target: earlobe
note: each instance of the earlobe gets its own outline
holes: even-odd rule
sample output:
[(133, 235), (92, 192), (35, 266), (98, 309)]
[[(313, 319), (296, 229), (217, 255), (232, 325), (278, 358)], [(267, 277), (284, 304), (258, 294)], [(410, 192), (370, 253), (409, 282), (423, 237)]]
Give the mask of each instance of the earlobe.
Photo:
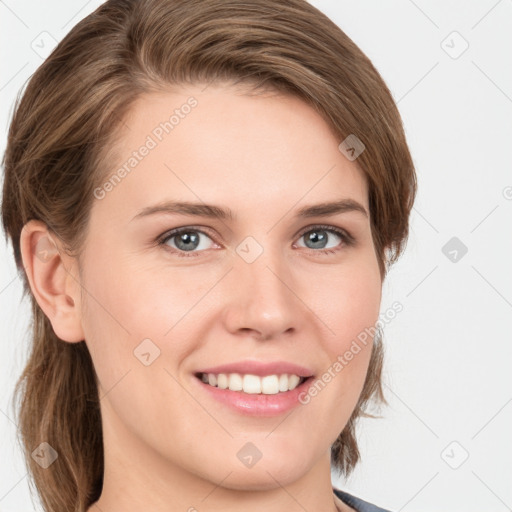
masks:
[(38, 304), (50, 321), (57, 336), (64, 341), (71, 342), (78, 342), (84, 340), (84, 335), (81, 323), (80, 285), (78, 276), (75, 276), (76, 270), (75, 259), (66, 254), (60, 242), (55, 235), (50, 234), (49, 230), (43, 222), (36, 220), (31, 220), (24, 225), (20, 237), (20, 246), (23, 264), (32, 292)]

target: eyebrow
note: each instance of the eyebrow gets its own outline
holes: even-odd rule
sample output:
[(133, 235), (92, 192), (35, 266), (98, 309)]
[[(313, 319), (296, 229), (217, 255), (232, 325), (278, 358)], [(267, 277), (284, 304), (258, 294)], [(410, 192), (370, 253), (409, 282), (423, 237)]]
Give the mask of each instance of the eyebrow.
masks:
[[(179, 214), (202, 217), (206, 217), (223, 220), (234, 220), (236, 216), (231, 209), (203, 203), (182, 202), (170, 201), (164, 201), (155, 205), (143, 208), (134, 216), (132, 220), (139, 219), (158, 214)], [(368, 218), (368, 211), (358, 202), (351, 199), (342, 199), (337, 201), (320, 203), (315, 205), (306, 206), (299, 209), (296, 214), (296, 218), (324, 217), (337, 214), (349, 212), (358, 212)]]

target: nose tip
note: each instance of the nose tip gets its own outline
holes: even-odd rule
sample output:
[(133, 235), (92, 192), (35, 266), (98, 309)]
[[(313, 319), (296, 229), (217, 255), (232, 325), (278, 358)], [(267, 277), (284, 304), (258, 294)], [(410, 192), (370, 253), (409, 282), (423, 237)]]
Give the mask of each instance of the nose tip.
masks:
[(279, 259), (278, 254), (265, 251), (250, 264), (243, 257), (236, 263), (231, 280), (231, 304), (228, 315), (229, 330), (243, 332), (252, 332), (259, 341), (267, 341), (293, 331), (302, 315), (300, 308), (301, 302), (296, 299), (287, 282), (292, 279), (291, 274)]

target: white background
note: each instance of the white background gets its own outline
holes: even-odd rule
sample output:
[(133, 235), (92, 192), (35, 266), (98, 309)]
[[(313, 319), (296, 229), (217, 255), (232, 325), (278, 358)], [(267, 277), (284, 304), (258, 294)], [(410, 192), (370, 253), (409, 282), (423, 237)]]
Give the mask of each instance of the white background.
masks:
[[(313, 0), (313, 4), (333, 19), (371, 59), (390, 88), (400, 110), (418, 174), (419, 191), (411, 219), (411, 233), (406, 252), (389, 274), (384, 286), (383, 313), (397, 300), (404, 308), (386, 327), (384, 338), (386, 346), (385, 391), (390, 407), (383, 409), (383, 419), (362, 420), (359, 433), (362, 462), (347, 482), (333, 480), (336, 486), (393, 511), (503, 512), (512, 508), (512, 428), (512, 342), (509, 329), (512, 310), (512, 199), (512, 1), (375, 0), (371, 1)], [(11, 249), (2, 238), (0, 254), (0, 512), (42, 510), (30, 498), (27, 475), (15, 439), (16, 429), (10, 404), (14, 382), (23, 368), (29, 316), (28, 302), (21, 302), (21, 282), (16, 273)], [(0, 150), (3, 155), (9, 118), (17, 92), (42, 61), (41, 54), (64, 36), (77, 22), (101, 4), (100, 0), (44, 1), (0, 0), (1, 99)], [(469, 251), (454, 263), (441, 250), (455, 236)]]

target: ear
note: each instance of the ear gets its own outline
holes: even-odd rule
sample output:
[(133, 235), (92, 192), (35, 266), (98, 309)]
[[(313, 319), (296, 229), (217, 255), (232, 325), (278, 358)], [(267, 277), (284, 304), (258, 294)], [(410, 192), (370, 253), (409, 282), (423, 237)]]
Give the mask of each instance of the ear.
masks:
[(23, 264), (32, 292), (38, 304), (50, 321), (57, 337), (64, 341), (71, 342), (78, 342), (84, 340), (84, 333), (82, 328), (81, 319), (80, 285), (76, 260), (67, 254), (59, 240), (55, 235), (51, 235), (47, 227), (43, 222), (36, 220), (31, 220), (23, 226), (20, 237), (20, 247)]

